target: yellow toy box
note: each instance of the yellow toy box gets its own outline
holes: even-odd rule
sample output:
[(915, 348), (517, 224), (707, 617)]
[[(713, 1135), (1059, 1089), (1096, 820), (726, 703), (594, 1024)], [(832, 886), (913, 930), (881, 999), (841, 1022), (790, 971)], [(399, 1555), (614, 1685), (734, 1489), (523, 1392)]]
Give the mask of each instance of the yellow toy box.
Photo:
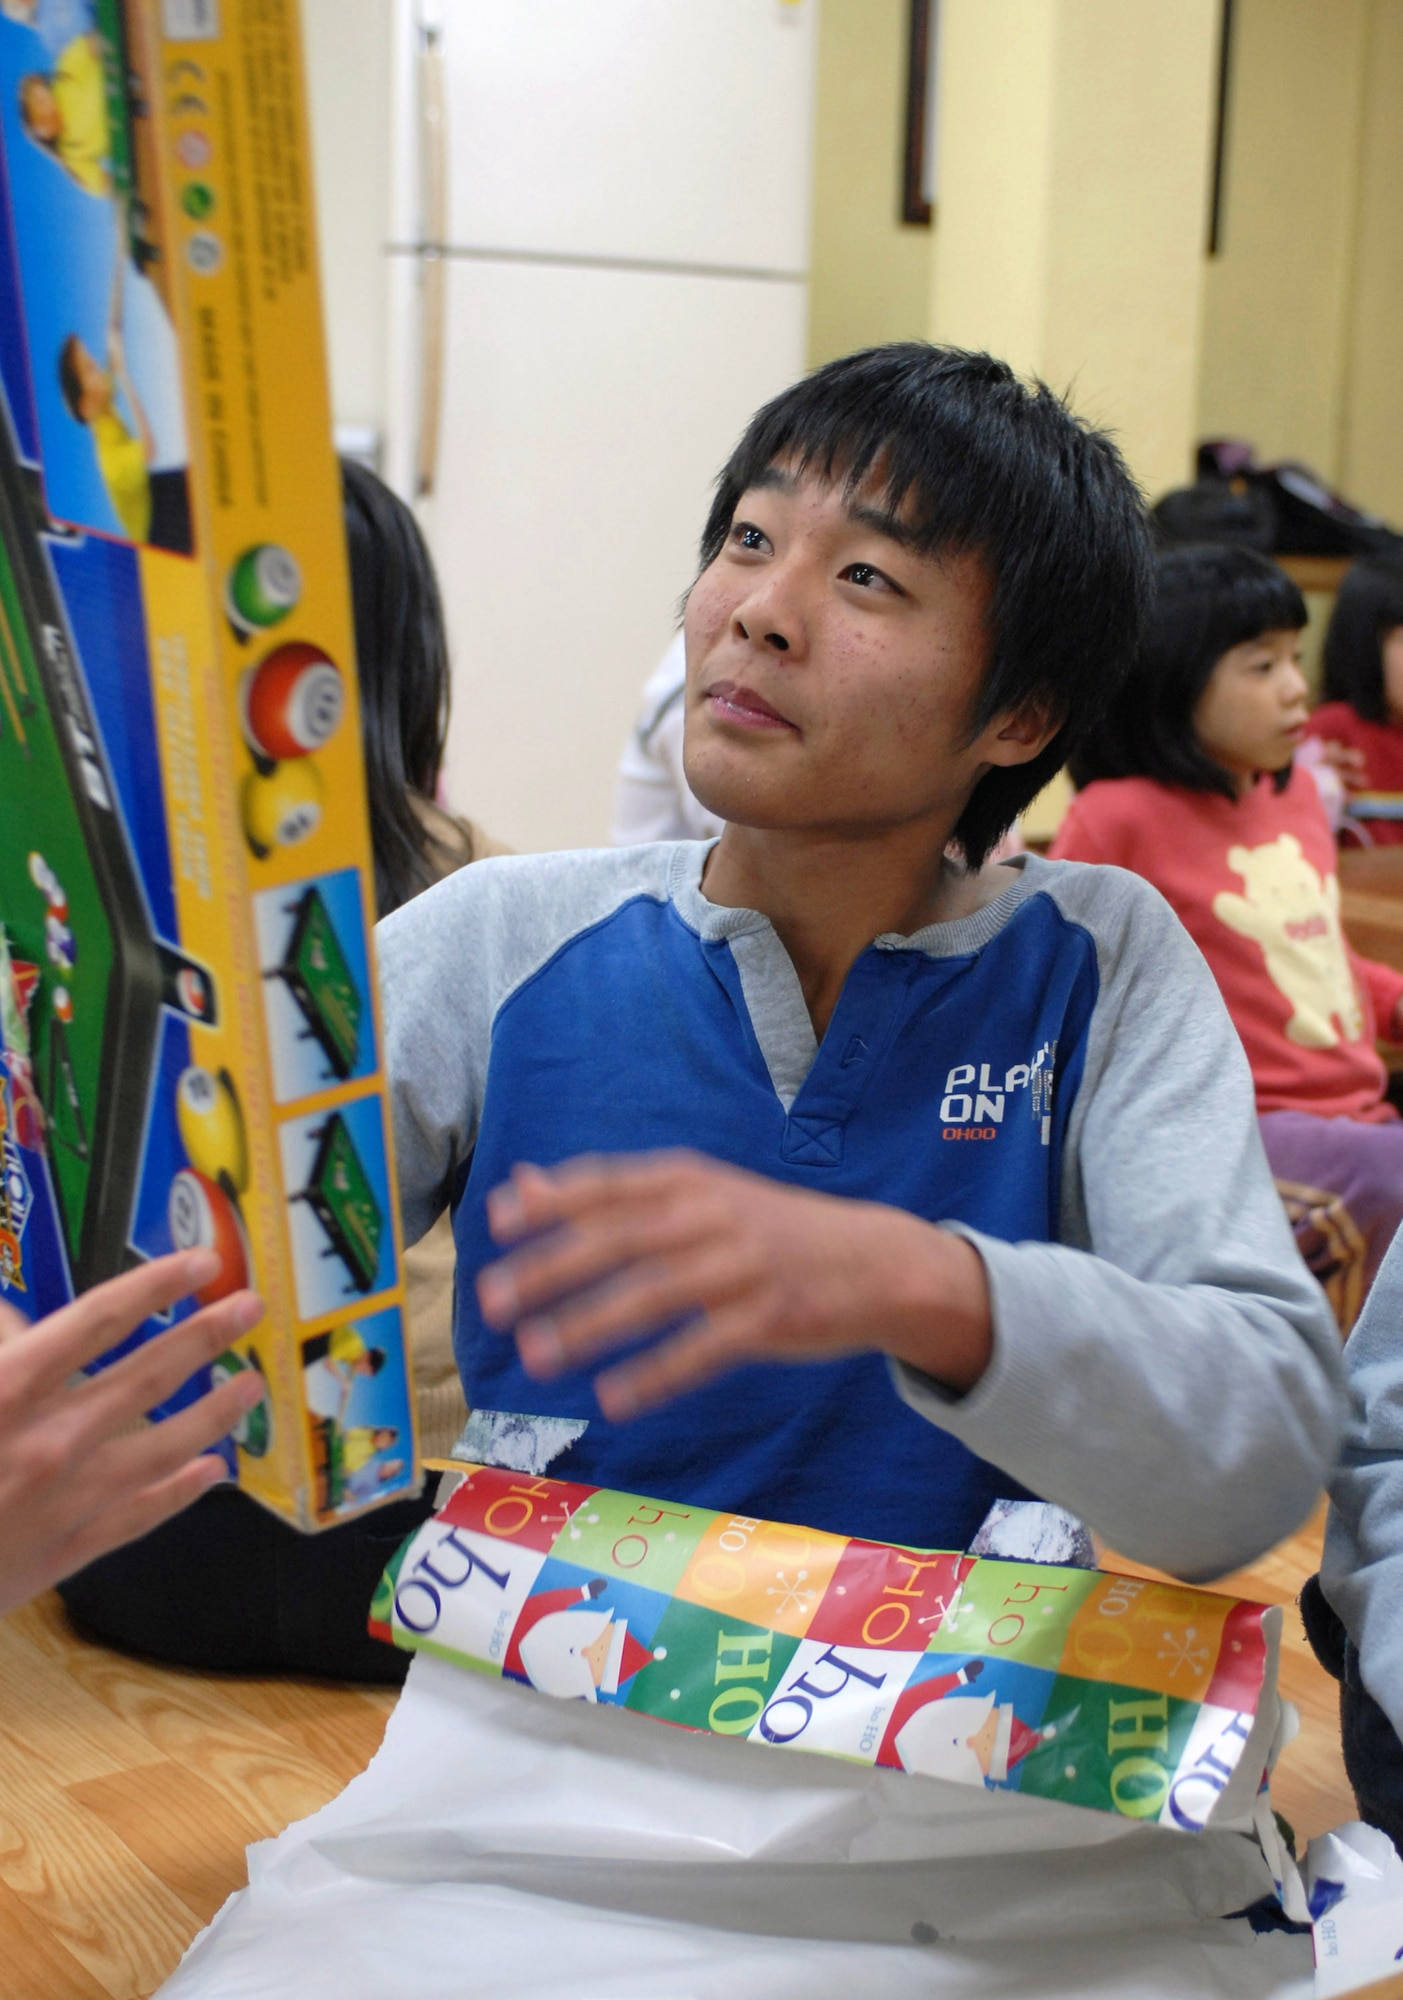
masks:
[(374, 911), (338, 469), (331, 445), (299, 37), (294, 0), (3, 0), (0, 28), (0, 1130), (0, 1295), (33, 1317), (142, 1258), (205, 1242), (223, 1254), (218, 1293), (252, 1283), (267, 1301), (266, 1318), (215, 1367), (260, 1369), (268, 1393), (224, 1450), (245, 1491), (308, 1530), (414, 1490), (418, 1481), (394, 1179), (382, 1078), (371, 931)]

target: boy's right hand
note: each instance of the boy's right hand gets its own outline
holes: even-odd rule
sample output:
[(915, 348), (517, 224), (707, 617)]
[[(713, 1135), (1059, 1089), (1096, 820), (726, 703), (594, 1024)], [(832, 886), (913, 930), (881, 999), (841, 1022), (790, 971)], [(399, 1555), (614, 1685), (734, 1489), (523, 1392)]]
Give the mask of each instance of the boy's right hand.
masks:
[(210, 1283), (220, 1268), (214, 1252), (199, 1250), (160, 1258), (94, 1289), (33, 1325), (0, 1305), (0, 1615), (121, 1544), (147, 1533), (225, 1478), (223, 1460), (203, 1454), (261, 1399), (265, 1386), (257, 1370), (246, 1370), (162, 1423), (133, 1430), (132, 1425), (259, 1322), (263, 1302), (247, 1290), (233, 1295), (164, 1331), (97, 1375), (73, 1380), (80, 1370), (120, 1343), (143, 1321)]

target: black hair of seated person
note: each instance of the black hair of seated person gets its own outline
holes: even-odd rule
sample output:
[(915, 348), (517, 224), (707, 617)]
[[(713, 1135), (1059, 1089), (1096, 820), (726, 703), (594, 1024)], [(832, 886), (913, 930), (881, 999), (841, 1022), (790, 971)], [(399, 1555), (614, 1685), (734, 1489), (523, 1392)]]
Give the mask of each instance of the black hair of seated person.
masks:
[(1345, 702), (1363, 719), (1380, 723), (1390, 720), (1383, 676), (1382, 648), (1387, 632), (1403, 625), (1403, 557), (1364, 559), (1351, 565), (1338, 591), (1322, 647), (1323, 700)]
[(415, 810), (411, 794), (431, 802), (437, 786), (447, 731), (450, 692), (449, 667), (442, 604), (432, 560), (411, 510), (378, 476), (356, 460), (342, 458), (341, 468), (378, 916), (383, 917), (435, 883), (443, 872), (433, 856), (433, 837)]
[(1060, 728), (1039, 756), (1017, 767), (992, 769), (980, 780), (952, 833), (968, 864), (976, 868), (1057, 770), (1104, 706), (1135, 646), (1149, 575), (1150, 543), (1141, 496), (1111, 438), (1078, 419), (1046, 384), (1023, 385), (1008, 366), (988, 355), (910, 341), (864, 350), (826, 364), (757, 412), (722, 472), (701, 540), (702, 569), (721, 552), (741, 494), (776, 463), (842, 483), (851, 494), (871, 480), (922, 556), (974, 551), (989, 571), (991, 646), (970, 735), (1001, 714), (1041, 704)]
[[(1135, 660), (1104, 715), (1069, 758), (1069, 773), (1078, 789), (1100, 778), (1142, 777), (1200, 792), (1217, 792), (1233, 800), (1239, 795), (1232, 776), (1205, 751), (1194, 733), (1192, 714), (1220, 658), (1234, 647), (1272, 631), (1298, 630), (1307, 623), (1307, 609), (1298, 587), (1272, 558), (1238, 545), (1190, 544), (1163, 549), (1156, 558), (1150, 607)], [(1290, 781), (1290, 764), (1274, 776), (1279, 791)]]

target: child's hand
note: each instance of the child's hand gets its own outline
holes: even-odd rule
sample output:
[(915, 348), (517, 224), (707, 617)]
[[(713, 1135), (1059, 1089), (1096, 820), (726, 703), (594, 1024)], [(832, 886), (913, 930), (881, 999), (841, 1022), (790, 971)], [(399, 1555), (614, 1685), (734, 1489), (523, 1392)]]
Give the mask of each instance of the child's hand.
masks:
[(1320, 740), (1320, 760), (1338, 772), (1349, 791), (1362, 790), (1368, 781), (1364, 751), (1339, 741)]
[(257, 1370), (247, 1370), (162, 1423), (132, 1432), (129, 1427), (258, 1322), (264, 1305), (253, 1293), (240, 1292), (171, 1327), (98, 1375), (73, 1383), (75, 1373), (118, 1344), (144, 1320), (212, 1281), (220, 1264), (214, 1253), (204, 1250), (162, 1258), (90, 1291), (32, 1326), (7, 1307), (0, 1307), (0, 1615), (117, 1546), (148, 1532), (224, 1478), (223, 1461), (202, 1454), (260, 1399), (264, 1386)]
[(523, 1165), (488, 1197), (489, 1222), (496, 1241), (523, 1245), (479, 1274), (478, 1295), (485, 1319), (500, 1329), (514, 1328), (524, 1367), (539, 1378), (568, 1372), (681, 1318), (688, 1323), (644, 1352), (598, 1376), (594, 1384), (605, 1415), (621, 1421), (745, 1362), (827, 1359), (880, 1348), (960, 1392), (973, 1386), (988, 1363), (993, 1335), (983, 1261), (964, 1240), (893, 1207), (794, 1189), (689, 1152), (582, 1158), (549, 1171)]

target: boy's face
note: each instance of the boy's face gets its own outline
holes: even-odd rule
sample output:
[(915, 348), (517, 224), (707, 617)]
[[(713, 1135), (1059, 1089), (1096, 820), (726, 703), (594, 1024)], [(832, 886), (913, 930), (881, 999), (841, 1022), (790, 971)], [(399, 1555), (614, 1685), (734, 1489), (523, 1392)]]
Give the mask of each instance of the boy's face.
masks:
[(112, 401), (112, 378), (82, 341), (74, 343), (72, 353), (73, 363), (79, 386), (78, 414), (82, 422), (89, 423), (108, 409)]
[(928, 818), (949, 828), (985, 769), (1033, 756), (1052, 733), (1034, 722), (1013, 741), (1002, 717), (969, 740), (970, 721), (987, 661), (989, 578), (978, 556), (963, 553), (936, 560), (914, 551), (877, 491), (847, 495), (843, 488), (778, 466), (740, 498), (725, 545), (690, 592), (686, 613), (687, 683), (684, 762), (688, 783), (705, 805), (724, 820), (765, 829), (864, 834)]
[(22, 108), (25, 125), (34, 138), (45, 144), (51, 144), (59, 137), (61, 130), (61, 119), (56, 98), (47, 81), (36, 75), (27, 79), (24, 87)]

